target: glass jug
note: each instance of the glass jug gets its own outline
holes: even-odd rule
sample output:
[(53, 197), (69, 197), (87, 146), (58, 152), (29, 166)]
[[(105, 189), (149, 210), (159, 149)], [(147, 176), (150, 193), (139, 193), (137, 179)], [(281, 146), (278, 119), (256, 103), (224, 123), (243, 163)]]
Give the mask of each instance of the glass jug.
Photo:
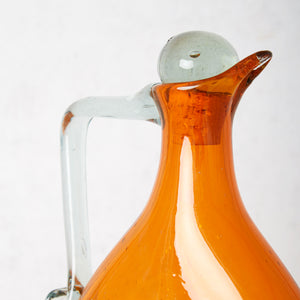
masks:
[[(189, 300), (211, 299), (300, 299), (300, 290), (280, 260), (259, 232), (247, 213), (240, 198), (234, 172), (231, 139), (232, 121), (241, 96), (254, 79), (270, 61), (272, 54), (268, 51), (257, 52), (240, 61), (231, 45), (222, 38), (214, 34), (203, 32), (188, 32), (170, 39), (161, 53), (159, 67), (162, 83), (147, 86), (133, 97), (103, 98), (94, 97), (81, 100), (70, 106), (64, 117), (62, 127), (62, 154), (63, 190), (68, 266), (68, 287), (52, 291), (46, 299), (118, 300), (137, 299)], [(137, 220), (92, 276), (91, 271), (86, 192), (85, 147), (88, 124), (93, 117), (107, 117), (149, 120), (162, 126), (162, 146), (161, 159), (157, 177), (149, 202)]]

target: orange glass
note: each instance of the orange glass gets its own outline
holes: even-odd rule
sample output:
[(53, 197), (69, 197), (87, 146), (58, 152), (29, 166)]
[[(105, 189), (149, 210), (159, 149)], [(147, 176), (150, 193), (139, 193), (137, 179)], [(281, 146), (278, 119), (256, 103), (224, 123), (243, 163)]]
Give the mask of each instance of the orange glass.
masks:
[(148, 204), (136, 222), (108, 256), (98, 269), (83, 292), (82, 299), (87, 300), (130, 300), (134, 299), (145, 300), (161, 299), (165, 300), (232, 299), (300, 299), (300, 290), (280, 260), (259, 232), (249, 217), (241, 200), (236, 182), (233, 164), (231, 134), (233, 117), (241, 96), (252, 81), (262, 70), (270, 60), (271, 52), (261, 51), (246, 58), (225, 72), (214, 77), (194, 82), (155, 85), (152, 90), (161, 114), (162, 124), (162, 151), (160, 165), (155, 185)]

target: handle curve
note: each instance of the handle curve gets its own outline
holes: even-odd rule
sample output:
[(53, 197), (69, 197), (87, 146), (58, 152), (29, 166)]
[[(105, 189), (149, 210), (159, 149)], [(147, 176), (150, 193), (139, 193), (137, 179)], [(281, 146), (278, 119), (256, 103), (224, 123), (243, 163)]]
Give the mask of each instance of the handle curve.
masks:
[(82, 99), (72, 104), (67, 110), (63, 119), (61, 131), (61, 157), (63, 198), (65, 231), (67, 254), (68, 276), (68, 283), (67, 288), (59, 289), (55, 290), (48, 294), (46, 300), (57, 299), (79, 300), (81, 293), (91, 277), (91, 263), (89, 229), (86, 188), (86, 139), (88, 127), (91, 121), (95, 117), (104, 117), (124, 119), (145, 120), (160, 124), (159, 114), (151, 95), (151, 89), (153, 84), (148, 85), (135, 95), (131, 97), (90, 97)]

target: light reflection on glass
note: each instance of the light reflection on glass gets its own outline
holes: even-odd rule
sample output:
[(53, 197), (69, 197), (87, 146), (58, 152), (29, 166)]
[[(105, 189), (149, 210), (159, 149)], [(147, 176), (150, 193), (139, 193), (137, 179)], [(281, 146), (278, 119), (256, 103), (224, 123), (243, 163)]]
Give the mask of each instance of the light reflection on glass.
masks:
[(242, 299), (238, 291), (227, 274), (217, 260), (206, 243), (198, 227), (194, 211), (193, 174), (193, 162), (191, 144), (189, 139), (185, 136), (182, 147), (180, 161), (179, 189), (178, 194), (177, 211), (175, 221), (175, 248), (181, 268), (183, 284), (191, 299)]

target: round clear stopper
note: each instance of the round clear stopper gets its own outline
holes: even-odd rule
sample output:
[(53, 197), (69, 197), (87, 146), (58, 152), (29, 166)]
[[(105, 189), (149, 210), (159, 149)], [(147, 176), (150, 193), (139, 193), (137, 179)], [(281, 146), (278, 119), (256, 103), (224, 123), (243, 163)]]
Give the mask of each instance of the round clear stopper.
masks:
[(180, 34), (170, 38), (161, 52), (158, 65), (159, 73), (162, 83), (186, 82), (200, 80), (218, 75), (231, 67), (239, 61), (237, 53), (230, 43), (220, 36), (216, 34), (202, 31), (193, 31)]

